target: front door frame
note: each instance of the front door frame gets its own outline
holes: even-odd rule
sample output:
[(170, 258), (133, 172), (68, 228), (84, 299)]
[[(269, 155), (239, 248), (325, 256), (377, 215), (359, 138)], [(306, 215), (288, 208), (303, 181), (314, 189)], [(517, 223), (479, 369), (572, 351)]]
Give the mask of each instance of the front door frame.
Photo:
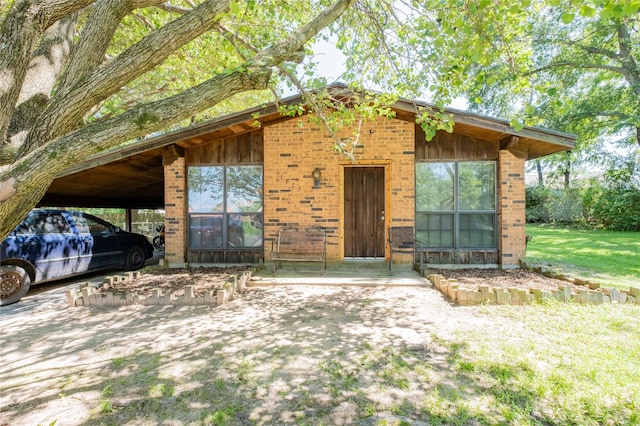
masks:
[[(384, 190), (385, 200), (385, 209), (384, 232), (386, 233), (389, 226), (391, 217), (390, 204), (391, 173), (390, 160), (359, 160), (354, 162), (344, 161), (340, 163), (339, 184), (339, 195), (340, 199), (339, 212), (339, 246), (340, 260), (345, 261), (345, 219), (344, 215), (345, 203), (345, 184), (344, 180), (345, 172), (345, 168), (364, 167), (384, 167), (384, 178), (385, 186)], [(385, 233), (384, 239), (385, 241), (385, 260), (388, 260), (389, 256), (388, 238)]]

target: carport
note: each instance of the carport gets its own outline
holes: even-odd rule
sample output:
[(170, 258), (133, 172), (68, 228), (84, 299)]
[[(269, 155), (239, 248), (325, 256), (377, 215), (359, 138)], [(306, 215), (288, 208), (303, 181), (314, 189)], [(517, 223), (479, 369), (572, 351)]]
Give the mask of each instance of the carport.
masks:
[[(256, 115), (263, 126), (283, 119), (274, 104), (269, 104), (178, 130), (132, 142), (127, 145), (96, 155), (68, 170), (53, 181), (45, 195), (38, 204), (39, 208), (47, 206), (85, 208), (116, 208), (125, 209), (127, 213), (127, 229), (131, 229), (131, 211), (135, 209), (165, 209), (164, 164), (179, 156), (183, 156), (185, 149), (215, 140), (231, 137), (255, 130)], [(291, 103), (298, 99), (293, 96)], [(285, 101), (281, 105), (289, 103)]]

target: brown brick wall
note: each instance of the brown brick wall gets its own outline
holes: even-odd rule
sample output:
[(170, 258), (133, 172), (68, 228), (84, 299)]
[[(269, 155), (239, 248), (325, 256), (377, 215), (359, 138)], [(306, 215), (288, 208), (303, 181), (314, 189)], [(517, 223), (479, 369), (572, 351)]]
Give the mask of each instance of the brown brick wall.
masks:
[[(347, 161), (332, 149), (333, 139), (317, 125), (303, 118), (290, 120), (266, 127), (264, 133), (265, 173), (264, 177), (265, 199), (265, 259), (269, 259), (271, 244), (281, 226), (292, 225), (303, 227), (318, 225), (327, 229), (327, 258), (334, 261), (343, 259), (343, 171), (345, 167), (373, 165), (385, 167), (387, 186), (387, 197), (386, 225), (397, 224), (414, 225), (414, 124), (400, 120), (379, 118), (374, 122), (364, 124), (358, 148), (355, 153), (355, 162)], [(318, 167), (322, 174), (320, 187), (314, 189), (312, 171)], [(340, 136), (352, 136), (346, 133)]]
[(169, 163), (165, 162), (164, 170), (165, 180), (165, 260), (170, 267), (180, 267), (185, 265), (187, 218), (186, 205), (187, 189), (185, 157), (178, 157)]
[[(395, 119), (378, 118), (373, 122), (363, 124), (359, 145), (355, 152), (355, 161), (346, 160), (332, 149), (333, 139), (317, 125), (303, 118), (287, 120), (264, 128), (264, 258), (270, 260), (271, 244), (281, 226), (294, 225), (301, 227), (319, 225), (327, 229), (327, 257), (329, 261), (341, 261), (344, 255), (343, 226), (344, 205), (343, 180), (345, 167), (378, 166), (385, 168), (386, 192), (386, 228), (395, 225), (414, 226), (414, 187), (415, 128), (413, 123)], [(498, 153), (498, 263), (508, 267), (518, 265), (518, 260), (525, 257), (525, 242), (524, 164), (526, 156), (505, 150)], [(187, 219), (186, 201), (187, 193), (185, 157), (165, 161), (165, 202), (166, 250), (165, 259), (169, 266), (182, 266), (186, 263)], [(312, 171), (318, 167), (322, 173), (320, 187), (315, 189)], [(347, 133), (340, 136), (352, 136)]]
[(525, 238), (526, 234), (525, 221), (525, 156), (515, 154), (507, 150), (499, 151), (498, 174), (498, 235), (499, 263), (503, 266), (517, 266), (519, 260), (525, 258)]

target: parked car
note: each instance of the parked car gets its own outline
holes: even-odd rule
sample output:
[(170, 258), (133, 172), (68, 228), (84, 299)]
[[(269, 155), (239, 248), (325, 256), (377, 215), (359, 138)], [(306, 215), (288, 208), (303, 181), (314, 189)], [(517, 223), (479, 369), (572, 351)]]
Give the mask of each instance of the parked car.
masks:
[(0, 254), (0, 305), (7, 305), (16, 302), (27, 293), (30, 285), (54, 280), (103, 269), (120, 268), (127, 270), (135, 270), (144, 266), (146, 260), (153, 256), (153, 248), (146, 236), (127, 232), (95, 216), (75, 211), (35, 209), (31, 211), (27, 216), (2, 243)]

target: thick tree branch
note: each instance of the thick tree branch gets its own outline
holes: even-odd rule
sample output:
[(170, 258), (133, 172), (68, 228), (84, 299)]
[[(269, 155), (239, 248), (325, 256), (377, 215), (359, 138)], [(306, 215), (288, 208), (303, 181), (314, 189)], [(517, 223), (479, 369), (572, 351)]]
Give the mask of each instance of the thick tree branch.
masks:
[(158, 7), (168, 12), (173, 13), (181, 14), (185, 14), (191, 11), (195, 6), (190, 7), (192, 8), (187, 8), (174, 5), (167, 3), (163, 3), (158, 6)]
[(552, 70), (555, 68), (567, 68), (590, 69), (594, 69), (605, 70), (620, 74), (624, 74), (624, 68), (620, 67), (606, 65), (593, 63), (584, 63), (572, 61), (555, 61), (545, 66), (534, 69), (524, 74), (527, 76), (531, 76), (545, 71)]
[(130, 10), (130, 0), (116, 0), (112, 1), (98, 0), (89, 16), (78, 41), (75, 46), (66, 71), (59, 84), (58, 91), (65, 92), (83, 76), (103, 62), (106, 50), (113, 36), (121, 21)]
[(7, 133), (11, 145), (17, 149), (22, 143), (28, 130), (45, 108), (51, 93), (66, 63), (72, 47), (76, 14), (72, 14), (60, 20), (46, 30), (38, 48), (34, 53), (26, 72), (24, 79), (29, 84), (23, 84)]
[(177, 49), (215, 26), (225, 12), (229, 10), (229, 0), (208, 0), (189, 13), (182, 16), (145, 37), (113, 60), (104, 64), (76, 84), (66, 92), (59, 92), (29, 135), (18, 156), (22, 156), (50, 140), (76, 128), (83, 116), (95, 106), (118, 91), (122, 87), (160, 64)]
[(71, 0), (67, 1), (55, 0), (44, 1), (30, 0), (16, 0), (11, 7), (0, 27), (0, 81), (0, 144), (5, 144), (7, 139), (6, 133), (21, 91), (29, 62), (32, 54), (43, 33), (53, 24), (92, 3), (94, 0)]
[[(0, 218), (12, 218), (0, 221), (0, 238), (6, 236), (25, 212), (38, 202), (54, 178), (71, 165), (79, 163), (92, 155), (117, 146), (124, 142), (163, 128), (187, 118), (237, 93), (267, 88), (273, 67), (289, 59), (299, 60), (303, 46), (321, 30), (335, 21), (354, 0), (340, 0), (290, 37), (258, 53), (236, 72), (218, 75), (201, 84), (166, 99), (142, 105), (117, 116), (94, 123), (52, 139), (42, 140), (42, 146), (21, 157), (10, 166), (0, 172)], [(208, 16), (204, 24), (213, 26), (216, 20)], [(112, 70), (119, 70), (119, 67), (107, 67)], [(83, 83), (93, 79), (84, 79)]]
[(348, 7), (355, 3), (355, 0), (338, 0), (336, 3), (322, 11), (320, 14), (288, 38), (277, 43), (269, 48), (265, 49), (255, 56), (252, 62), (257, 65), (264, 64), (270, 66), (274, 66), (291, 59), (291, 53), (302, 51), (304, 45), (320, 32), (321, 30), (337, 20), (344, 12)]
[(619, 53), (604, 48), (587, 45), (575, 44), (578, 48), (589, 54), (601, 55), (617, 61), (619, 61), (621, 57)]

